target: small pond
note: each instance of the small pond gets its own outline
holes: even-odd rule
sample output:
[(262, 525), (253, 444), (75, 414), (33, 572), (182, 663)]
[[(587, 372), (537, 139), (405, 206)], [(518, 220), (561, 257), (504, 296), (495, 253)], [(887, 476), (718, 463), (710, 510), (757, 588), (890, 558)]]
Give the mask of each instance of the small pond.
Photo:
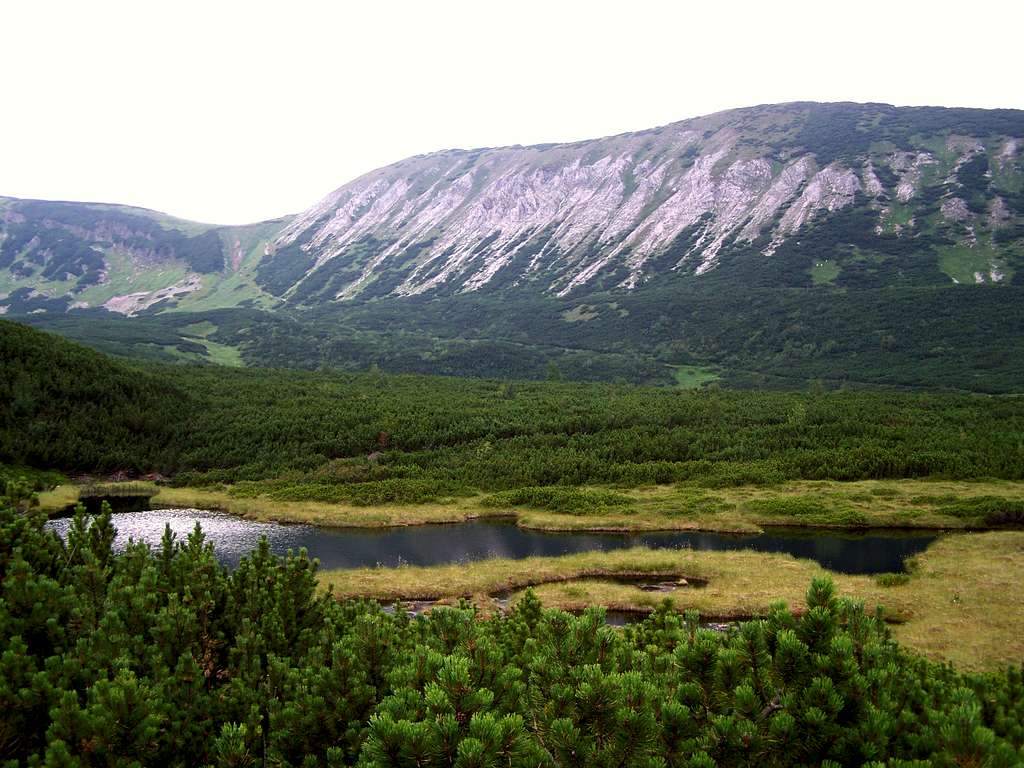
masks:
[[(261, 536), (266, 536), (273, 551), (280, 554), (305, 547), (311, 557), (319, 558), (322, 569), (408, 564), (425, 566), (501, 557), (517, 559), (533, 556), (553, 556), (590, 551), (605, 551), (637, 546), (719, 551), (744, 549), (786, 553), (813, 560), (834, 571), (852, 574), (868, 574), (901, 571), (904, 558), (923, 551), (937, 536), (934, 532), (867, 531), (854, 533), (800, 529), (775, 529), (757, 536), (674, 531), (625, 534), (577, 532), (559, 533), (523, 530), (510, 521), (475, 521), (457, 524), (375, 529), (334, 528), (254, 522), (223, 513), (191, 509), (115, 513), (112, 520), (118, 531), (117, 543), (133, 538), (158, 546), (166, 524), (183, 540), (199, 522), (222, 563), (232, 567), (255, 546)], [(55, 519), (47, 524), (64, 535), (69, 519)]]

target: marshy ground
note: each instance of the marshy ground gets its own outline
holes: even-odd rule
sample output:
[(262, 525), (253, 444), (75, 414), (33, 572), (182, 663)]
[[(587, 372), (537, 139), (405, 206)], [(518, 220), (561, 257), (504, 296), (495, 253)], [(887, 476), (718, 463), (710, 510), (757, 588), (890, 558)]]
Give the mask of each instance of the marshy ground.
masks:
[[(428, 599), (455, 602), (468, 596), (485, 613), (498, 609), (495, 597), (510, 594), (512, 603), (530, 586), (547, 606), (574, 611), (596, 604), (615, 611), (649, 612), (668, 597), (678, 610), (696, 609), (704, 619), (727, 621), (766, 615), (775, 601), (784, 601), (798, 611), (812, 578), (829, 574), (841, 594), (862, 600), (869, 609), (880, 605), (897, 641), (935, 660), (948, 661), (965, 670), (995, 669), (1024, 659), (1024, 576), (1024, 531), (1000, 531), (940, 537), (925, 553), (914, 558), (906, 575), (859, 576), (830, 573), (811, 561), (769, 553), (676, 551), (637, 549), (518, 560), (492, 559), (463, 565), (352, 569), (321, 572), (319, 580), (339, 597), (370, 597), (385, 602)], [(645, 590), (637, 581), (661, 582), (685, 580), (670, 592)], [(648, 574), (649, 580), (637, 579), (637, 574)]]
[[(281, 501), (233, 495), (229, 489), (158, 488), (154, 506), (221, 509), (251, 519), (345, 527), (379, 527), (463, 521), (486, 516), (514, 516), (519, 526), (548, 530), (702, 530), (724, 532), (755, 532), (771, 526), (838, 528), (929, 528), (960, 531), (960, 535), (942, 537), (909, 563), (907, 574), (872, 576), (830, 574), (843, 594), (862, 600), (870, 608), (880, 605), (897, 641), (929, 657), (971, 670), (994, 669), (1024, 659), (1024, 531), (981, 531), (993, 509), (1014, 509), (1024, 501), (1024, 484), (1004, 481), (976, 482), (896, 480), (851, 482), (794, 482), (776, 486), (744, 486), (712, 490), (681, 485), (631, 489), (602, 489), (597, 492), (626, 500), (588, 511), (561, 512), (502, 502), (486, 495), (454, 498), (431, 504), (372, 506)], [(763, 616), (777, 600), (799, 609), (810, 580), (827, 572), (814, 562), (780, 554), (632, 549), (520, 560), (490, 559), (462, 565), (334, 570), (321, 572), (319, 580), (339, 597), (369, 597), (385, 602), (405, 600), (474, 601), (485, 615), (518, 598), (531, 586), (546, 605), (573, 611), (595, 604), (617, 611), (649, 612), (668, 597), (679, 610), (696, 609), (707, 619), (728, 620)], [(74, 502), (76, 487), (62, 486), (41, 496), (42, 507), (52, 509)], [(671, 589), (647, 592), (637, 580), (656, 581), (686, 581)]]
[[(772, 486), (752, 485), (715, 489), (679, 484), (626, 489), (571, 489), (572, 493), (594, 494), (605, 503), (591, 505), (563, 505), (572, 511), (560, 511), (558, 500), (542, 499), (543, 507), (509, 502), (507, 494), (479, 494), (441, 499), (437, 502), (402, 505), (360, 505), (306, 501), (281, 501), (259, 496), (237, 496), (229, 486), (216, 489), (154, 487), (153, 507), (189, 507), (224, 510), (254, 520), (303, 523), (339, 527), (379, 527), (458, 522), (484, 517), (514, 517), (521, 527), (558, 531), (581, 530), (624, 531), (669, 530), (697, 530), (744, 533), (761, 531), (764, 527), (985, 529), (994, 526), (985, 520), (994, 508), (1024, 509), (1024, 483), (996, 480), (979, 482), (922, 480), (852, 481), (795, 481)], [(64, 484), (40, 497), (43, 508), (62, 508), (75, 500), (76, 487)]]

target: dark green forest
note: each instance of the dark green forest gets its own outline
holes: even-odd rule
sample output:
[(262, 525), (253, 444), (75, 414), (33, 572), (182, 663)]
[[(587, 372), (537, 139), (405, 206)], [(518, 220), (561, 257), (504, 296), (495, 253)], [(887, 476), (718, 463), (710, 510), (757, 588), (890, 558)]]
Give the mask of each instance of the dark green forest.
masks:
[[(676, 365), (699, 365), (717, 373), (724, 387), (802, 391), (810, 380), (820, 380), (828, 387), (1017, 393), (1024, 391), (1024, 290), (1019, 286), (897, 286), (859, 290), (830, 286), (800, 287), (818, 252), (809, 246), (806, 251), (764, 268), (763, 281), (730, 279), (730, 262), (698, 281), (668, 276), (638, 293), (594, 293), (582, 299), (557, 299), (523, 290), (488, 294), (362, 302), (272, 313), (242, 308), (200, 312), (152, 314), (128, 318), (100, 310), (20, 316), (17, 320), (63, 335), (107, 353), (130, 358), (169, 362), (207, 354), (202, 343), (186, 335), (189, 325), (206, 321), (217, 327), (209, 339), (238, 349), (250, 366), (364, 372), (372, 367), (391, 373), (439, 374), (459, 377), (581, 380), (673, 386)], [(781, 265), (796, 263), (793, 288), (775, 285)]]
[(668, 603), (642, 623), (617, 631), (605, 625), (602, 608), (577, 616), (543, 608), (530, 593), (505, 616), (483, 621), (472, 609), (439, 608), (414, 620), (371, 603), (338, 602), (316, 589), (315, 564), (302, 554), (277, 559), (264, 543), (231, 572), (220, 565), (199, 530), (180, 542), (169, 531), (157, 550), (135, 542), (116, 555), (109, 511), (92, 520), (79, 513), (66, 540), (43, 528), (43, 515), (16, 510), (25, 490), (10, 483), (0, 506), (0, 749), (6, 766), (332, 766), (395, 767), (658, 766), (1013, 766), (1024, 758), (1024, 682), (1020, 668), (996, 674), (965, 675), (906, 653), (890, 639), (884, 624), (858, 604), (837, 598), (831, 581), (814, 581), (799, 616), (780, 604), (766, 618), (723, 633), (700, 628), (697, 615), (680, 616)]
[(803, 479), (849, 480), (908, 477), (1020, 479), (1024, 474), (1024, 398), (1011, 396), (812, 390), (799, 393), (715, 390), (685, 391), (596, 383), (463, 379), (375, 373), (352, 374), (131, 363), (117, 360), (19, 324), (0, 321), (0, 463), (74, 472), (160, 472), (180, 484), (263, 483), (249, 489), (275, 493), (277, 497), (377, 503), (391, 501), (419, 502), (479, 490), (497, 491), (526, 486), (601, 484), (632, 486), (686, 481), (721, 486)]

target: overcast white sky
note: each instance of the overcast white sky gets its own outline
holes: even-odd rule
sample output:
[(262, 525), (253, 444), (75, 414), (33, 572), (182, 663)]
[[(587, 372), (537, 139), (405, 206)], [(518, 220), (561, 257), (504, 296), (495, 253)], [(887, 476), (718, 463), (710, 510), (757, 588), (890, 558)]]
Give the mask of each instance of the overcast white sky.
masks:
[(577, 140), (636, 130), (733, 107), (792, 100), (843, 100), (986, 107), (1024, 107), (1020, 52), (1024, 4), (1013, 0), (949, 4), (901, 0), (845, 2), (573, 2), (518, 0), (514, 2), (214, 2), (58, 2), (15, 0), (5, 3), (0, 21), (0, 195), (129, 203), (214, 223), (245, 223), (301, 210), (340, 185), (369, 170), (414, 154), (445, 148)]

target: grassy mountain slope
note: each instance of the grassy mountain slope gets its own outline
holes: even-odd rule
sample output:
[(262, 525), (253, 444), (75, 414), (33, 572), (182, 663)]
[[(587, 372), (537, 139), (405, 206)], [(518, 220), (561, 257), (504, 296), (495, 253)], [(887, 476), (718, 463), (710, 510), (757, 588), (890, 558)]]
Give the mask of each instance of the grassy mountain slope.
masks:
[(172, 306), (211, 308), (222, 306), (269, 306), (275, 303), (254, 284), (253, 275), (265, 249), (284, 223), (280, 220), (239, 227), (220, 227), (181, 220), (156, 212), (126, 206), (0, 198), (0, 313), (54, 312), (101, 307), (123, 315)]

